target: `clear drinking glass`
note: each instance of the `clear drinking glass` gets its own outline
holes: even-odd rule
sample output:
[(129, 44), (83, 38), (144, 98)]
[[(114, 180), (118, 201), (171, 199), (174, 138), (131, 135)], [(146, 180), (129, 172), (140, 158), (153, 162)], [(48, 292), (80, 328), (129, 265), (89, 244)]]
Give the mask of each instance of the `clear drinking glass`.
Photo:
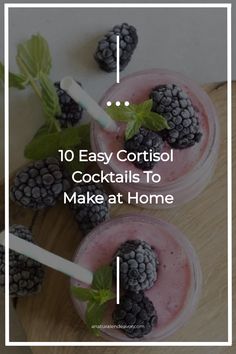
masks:
[[(129, 191), (132, 195), (136, 192), (143, 194), (150, 195), (154, 193), (164, 195), (173, 194), (175, 201), (173, 204), (145, 204), (140, 206), (147, 207), (162, 207), (166, 208), (173, 207), (183, 204), (193, 199), (200, 194), (209, 182), (214, 172), (219, 148), (219, 126), (216, 112), (210, 99), (203, 89), (196, 84), (191, 80), (181, 74), (167, 70), (153, 69), (135, 73), (125, 77), (121, 80), (120, 84), (113, 85), (105, 94), (100, 103), (105, 109), (107, 101), (128, 101), (131, 103), (137, 103), (148, 99), (151, 90), (157, 85), (162, 84), (175, 83), (185, 90), (190, 97), (194, 106), (199, 112), (199, 119), (203, 135), (201, 141), (190, 148), (179, 150), (174, 148), (174, 162), (158, 162), (154, 167), (153, 172), (159, 173), (162, 178), (160, 184), (152, 183), (147, 183), (142, 171), (136, 168), (132, 162), (120, 162), (116, 157), (116, 152), (124, 148), (124, 125), (120, 124), (118, 133), (111, 133), (104, 131), (96, 122), (92, 122), (91, 137), (92, 148), (95, 153), (101, 152), (114, 153), (114, 156), (109, 166), (99, 162), (99, 167), (106, 173), (112, 172), (124, 174), (126, 170), (141, 174), (141, 180), (139, 184), (130, 183), (122, 184), (115, 183), (111, 185), (115, 192), (119, 192), (123, 194), (125, 201)], [(163, 151), (169, 152), (170, 148), (166, 143)]]
[[(94, 271), (101, 266), (110, 264), (113, 256), (120, 245), (127, 240), (138, 239), (144, 240), (154, 247), (160, 263), (158, 270), (158, 277), (154, 286), (145, 292), (146, 296), (152, 301), (156, 309), (158, 317), (158, 323), (157, 327), (153, 329), (151, 333), (138, 340), (143, 341), (160, 341), (172, 334), (187, 322), (193, 313), (197, 305), (201, 291), (202, 275), (198, 258), (193, 247), (183, 233), (173, 225), (162, 220), (150, 216), (135, 214), (118, 217), (103, 223), (86, 236), (76, 251), (73, 261)], [(131, 340), (118, 329), (104, 328), (100, 332), (105, 339), (113, 341), (127, 341)], [(73, 297), (75, 308), (81, 318), (84, 320), (85, 316), (86, 304)], [(109, 305), (103, 324), (108, 325), (113, 325), (112, 314), (116, 301), (114, 299)], [(71, 284), (76, 285), (77, 281), (72, 279)]]

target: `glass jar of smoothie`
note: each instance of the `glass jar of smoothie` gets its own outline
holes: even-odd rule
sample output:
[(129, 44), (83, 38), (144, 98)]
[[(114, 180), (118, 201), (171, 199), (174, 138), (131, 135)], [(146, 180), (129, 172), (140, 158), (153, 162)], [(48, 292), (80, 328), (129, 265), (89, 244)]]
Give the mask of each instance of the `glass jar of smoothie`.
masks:
[[(161, 175), (161, 181), (157, 183), (150, 181), (147, 183), (146, 175), (131, 162), (122, 162), (117, 159), (116, 155), (119, 150), (124, 149), (124, 124), (119, 124), (119, 129), (117, 133), (111, 133), (104, 130), (95, 122), (92, 123), (91, 136), (92, 148), (94, 152), (105, 152), (109, 153), (113, 152), (113, 156), (109, 165), (100, 162), (99, 167), (106, 173), (110, 172), (123, 174), (127, 171), (131, 171), (140, 175), (140, 183), (136, 184), (132, 183), (115, 183), (110, 186), (117, 192), (122, 193), (124, 199), (127, 200), (128, 193), (133, 196), (138, 192), (141, 196), (142, 194), (150, 196), (157, 193), (165, 196), (171, 194), (174, 198), (174, 204), (158, 204), (154, 203), (142, 204), (143, 207), (174, 207), (185, 203), (191, 200), (200, 194), (209, 182), (214, 172), (219, 148), (219, 128), (216, 111), (210, 99), (203, 89), (201, 88), (191, 80), (181, 74), (166, 70), (157, 69), (153, 69), (132, 74), (122, 79), (120, 83), (112, 86), (105, 94), (100, 103), (104, 109), (108, 101), (114, 102), (118, 100), (133, 103), (139, 103), (148, 99), (152, 89), (158, 85), (165, 84), (176, 84), (186, 92), (190, 98), (199, 115), (199, 120), (202, 136), (200, 142), (189, 148), (180, 150), (173, 149), (173, 161), (164, 162), (162, 161), (155, 164), (152, 172)], [(165, 142), (163, 152), (170, 153), (171, 147)]]
[[(134, 215), (121, 216), (108, 221), (95, 228), (90, 234), (85, 237), (75, 253), (74, 262), (79, 264), (93, 271), (97, 270), (101, 266), (111, 264), (112, 258), (121, 244), (129, 240), (139, 239), (145, 241), (154, 248), (159, 260), (158, 277), (153, 287), (144, 293), (153, 303), (157, 312), (158, 320), (157, 326), (153, 328), (150, 333), (139, 340), (144, 341), (159, 341), (171, 335), (187, 322), (195, 310), (201, 291), (202, 275), (199, 261), (194, 249), (186, 237), (174, 226), (162, 220), (150, 216)], [(113, 341), (127, 341), (132, 340), (120, 330), (115, 328), (101, 328), (101, 334), (105, 339)], [(105, 316), (103, 321), (103, 325), (113, 325), (112, 313), (116, 304), (116, 300), (110, 302)], [(80, 317), (84, 320), (86, 308), (86, 304), (73, 297), (73, 301), (76, 309)], [(77, 281), (72, 279), (71, 284), (76, 287)]]

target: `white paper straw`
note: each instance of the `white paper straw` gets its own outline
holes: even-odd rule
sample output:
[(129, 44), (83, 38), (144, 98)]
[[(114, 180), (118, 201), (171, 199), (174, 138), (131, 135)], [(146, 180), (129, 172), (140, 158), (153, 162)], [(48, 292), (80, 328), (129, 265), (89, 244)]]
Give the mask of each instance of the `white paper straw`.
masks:
[(100, 125), (105, 129), (109, 131), (116, 131), (117, 129), (117, 125), (112, 119), (93, 98), (90, 97), (73, 78), (69, 77), (66, 77), (61, 80), (60, 85), (61, 89), (63, 89), (69, 96), (73, 98), (73, 100), (80, 104), (91, 116), (94, 119), (99, 122)]
[[(93, 273), (89, 270), (79, 265), (65, 259), (36, 245), (32, 243), (22, 239), (10, 233), (9, 236), (9, 248), (17, 252), (35, 260), (47, 266), (63, 273), (81, 282), (86, 284), (91, 285), (93, 278)], [(5, 244), (5, 232), (0, 232), (0, 244), (4, 246)]]

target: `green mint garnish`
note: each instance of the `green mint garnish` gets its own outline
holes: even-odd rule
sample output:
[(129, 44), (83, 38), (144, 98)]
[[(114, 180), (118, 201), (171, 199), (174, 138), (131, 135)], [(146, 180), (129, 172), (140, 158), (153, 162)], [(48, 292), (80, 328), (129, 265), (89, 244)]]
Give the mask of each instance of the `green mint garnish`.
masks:
[(112, 268), (109, 266), (102, 266), (95, 272), (93, 277), (92, 288), (97, 289), (111, 289), (112, 285)]
[(61, 114), (60, 104), (59, 103), (59, 99), (54, 85), (45, 73), (40, 73), (39, 76), (39, 81), (41, 88), (41, 97), (43, 109), (45, 116), (47, 123), (48, 121), (49, 127), (49, 131), (53, 131), (55, 127), (57, 131), (60, 130), (59, 124), (55, 118), (56, 116)]
[(127, 106), (122, 102), (120, 106), (116, 106), (113, 102), (112, 105), (106, 109), (108, 113), (114, 120), (127, 123), (125, 134), (125, 139), (128, 140), (138, 133), (140, 127), (144, 127), (151, 130), (156, 131), (160, 131), (164, 129), (168, 129), (169, 127), (167, 122), (165, 118), (161, 115), (152, 111), (152, 105), (153, 103), (151, 98), (139, 104), (132, 104)]
[(95, 326), (99, 326), (102, 322), (103, 317), (106, 309), (106, 304), (98, 305), (96, 302), (92, 301), (93, 302), (88, 302), (86, 311), (85, 320), (88, 327), (89, 328), (91, 329), (94, 334), (94, 335), (99, 336), (100, 332), (98, 328)]
[(128, 122), (127, 123), (126, 129), (125, 132), (125, 140), (129, 140), (131, 138), (136, 134), (137, 134), (142, 124), (140, 121), (134, 119)]
[[(23, 89), (29, 84), (41, 101), (46, 120), (46, 126), (48, 129), (48, 133), (50, 132), (60, 131), (60, 128), (55, 116), (60, 113), (60, 107), (56, 89), (51, 81), (49, 77), (51, 66), (51, 56), (47, 42), (41, 35), (37, 34), (32, 36), (31, 38), (18, 45), (17, 52), (16, 61), (20, 71), (20, 74), (9, 73), (9, 86), (18, 88), (19, 89)], [(4, 66), (0, 63), (0, 79), (4, 81)]]
[(32, 160), (36, 160), (43, 159), (49, 156), (55, 156), (58, 152), (59, 149), (69, 149), (74, 148), (77, 146), (81, 146), (89, 148), (89, 125), (88, 124), (77, 127), (73, 127), (58, 131), (49, 133), (50, 128), (46, 125), (40, 128), (39, 130), (31, 141), (31, 142), (26, 145), (24, 152), (25, 157)]
[[(9, 75), (9, 87), (13, 87), (22, 90), (20, 89), (25, 89), (28, 83), (26, 78), (21, 74), (15, 74), (10, 72)], [(0, 61), (0, 80), (3, 84), (4, 80), (4, 67), (2, 63)]]
[[(38, 35), (33, 35), (30, 39), (18, 45), (16, 59), (17, 64), (19, 68), (20, 72), (19, 74), (9, 73), (9, 86), (14, 87), (20, 89), (24, 89), (29, 83), (40, 98), (41, 97), (41, 93), (36, 81), (38, 80), (41, 74), (49, 75), (51, 67), (51, 57), (49, 49), (47, 42), (41, 35), (37, 34)], [(4, 67), (2, 63), (0, 63), (0, 80), (4, 82)]]
[(106, 308), (107, 302), (115, 298), (115, 294), (112, 290), (112, 267), (108, 266), (103, 266), (97, 270), (94, 274), (92, 283), (91, 288), (72, 287), (72, 294), (76, 297), (81, 301), (87, 302), (86, 315), (85, 317), (87, 326), (92, 330), (94, 334), (99, 335), (99, 330), (95, 327), (101, 324)]
[(13, 87), (21, 90), (25, 89), (28, 84), (28, 82), (26, 78), (23, 75), (19, 74), (15, 74), (10, 72), (9, 75), (9, 87)]
[(60, 113), (60, 109), (59, 100), (53, 82), (50, 80), (49, 75), (51, 67), (51, 55), (47, 41), (39, 34), (32, 36), (30, 39), (18, 45), (16, 60), (17, 63), (22, 75), (26, 78), (34, 91), (41, 101), (47, 124), (48, 132), (60, 131), (60, 128), (55, 116)]
[(39, 34), (33, 35), (30, 39), (18, 45), (16, 60), (22, 74), (26, 77), (39, 78), (40, 73), (45, 73), (43, 74), (49, 75), (51, 67), (51, 57), (47, 41)]
[[(79, 141), (72, 147), (70, 147), (70, 150), (73, 150), (74, 154), (74, 158), (73, 161), (69, 162), (65, 162), (66, 166), (66, 168), (72, 175), (75, 171), (79, 170), (83, 172), (85, 171), (86, 167), (86, 162), (82, 162), (80, 161), (80, 157), (79, 150), (82, 148), (86, 150), (91, 150), (90, 141), (90, 124), (83, 124), (78, 127), (79, 131), (78, 133), (79, 135)], [(73, 128), (76, 129), (76, 128), (77, 127)]]
[[(90, 149), (90, 128), (89, 124), (85, 124), (78, 127), (74, 127), (61, 130), (60, 125), (56, 117), (62, 114), (56, 89), (49, 76), (52, 64), (51, 55), (47, 41), (39, 34), (31, 36), (31, 38), (18, 45), (16, 60), (20, 73), (18, 74), (9, 73), (9, 86), (20, 89), (24, 89), (29, 84), (40, 100), (45, 119), (45, 123), (36, 133), (32, 140), (26, 145), (24, 153), (25, 157), (31, 160), (43, 159), (49, 156), (53, 156), (57, 155), (59, 149), (70, 149), (74, 151), (75, 159), (71, 162), (66, 164), (68, 170), (72, 173), (76, 170), (84, 170), (86, 164), (79, 161), (78, 156), (79, 149), (83, 146), (84, 149)], [(4, 82), (4, 66), (0, 62), (0, 81)]]

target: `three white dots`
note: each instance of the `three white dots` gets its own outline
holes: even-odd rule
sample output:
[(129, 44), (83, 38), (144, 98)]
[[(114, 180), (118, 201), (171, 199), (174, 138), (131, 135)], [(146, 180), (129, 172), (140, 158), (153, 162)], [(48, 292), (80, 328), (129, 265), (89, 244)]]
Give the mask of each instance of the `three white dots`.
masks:
[[(121, 102), (120, 101), (116, 101), (115, 104), (118, 108), (121, 104)], [(111, 101), (107, 101), (107, 105), (109, 108), (112, 104), (112, 102)], [(129, 105), (129, 101), (125, 101), (124, 104), (127, 108)]]

